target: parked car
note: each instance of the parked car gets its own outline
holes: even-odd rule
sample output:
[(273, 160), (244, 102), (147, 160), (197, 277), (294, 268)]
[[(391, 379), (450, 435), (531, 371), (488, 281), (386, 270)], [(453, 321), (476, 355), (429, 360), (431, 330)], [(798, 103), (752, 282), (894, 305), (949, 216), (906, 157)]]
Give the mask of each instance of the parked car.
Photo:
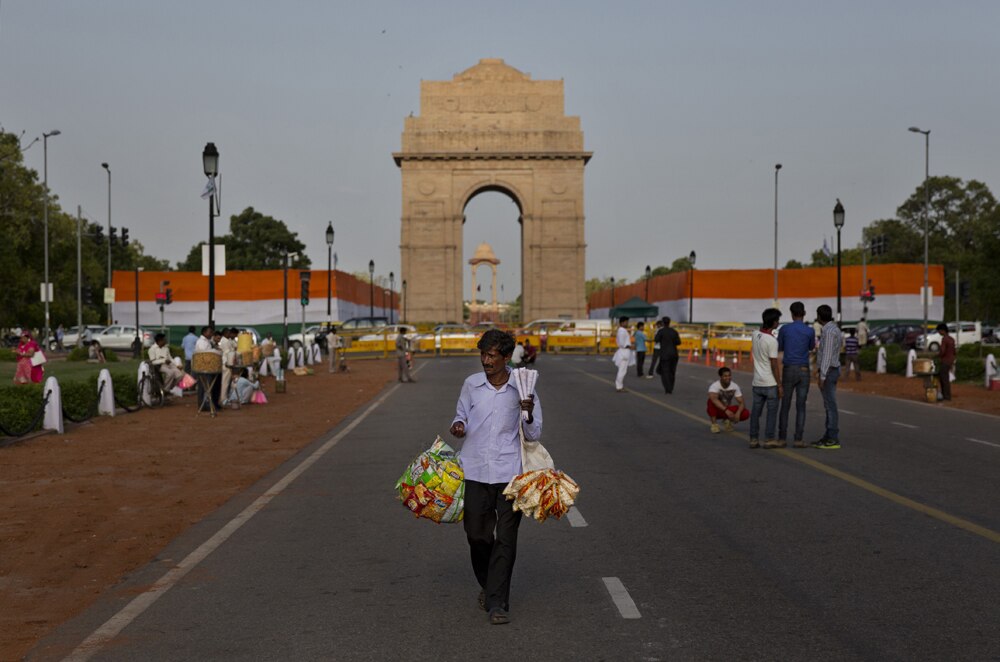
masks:
[(385, 338), (389, 341), (394, 343), (399, 333), (403, 333), (405, 337), (411, 340), (417, 339), (419, 335), (415, 326), (404, 324), (395, 324), (383, 327), (376, 332), (367, 334), (357, 339), (360, 341), (376, 341)]
[[(958, 325), (954, 322), (948, 323), (947, 326), (949, 333), (956, 341), (956, 346), (980, 343), (983, 338), (983, 330), (980, 322), (967, 322), (963, 321), (961, 324), (961, 333), (958, 333)], [(920, 335), (917, 340), (917, 347), (921, 349), (925, 347), (932, 352), (936, 352), (939, 350), (942, 337), (940, 333), (935, 330), (925, 335)]]
[[(63, 342), (64, 348), (71, 348), (77, 345), (80, 332), (79, 327), (73, 326), (64, 333)], [(107, 328), (103, 325), (84, 325), (84, 329), (89, 331), (91, 337)], [(50, 350), (55, 350), (55, 345), (54, 340), (50, 340)]]
[[(136, 327), (121, 325), (113, 325), (103, 329), (98, 332), (93, 334), (92, 339), (98, 341), (103, 349), (122, 350), (131, 350), (136, 336)], [(147, 348), (152, 346), (154, 334), (146, 329), (140, 328), (143, 346)]]
[(477, 338), (480, 334), (475, 333), (467, 324), (439, 324), (434, 327), (431, 332), (422, 337), (433, 337), (436, 351), (440, 349), (442, 337), (460, 337)]
[(387, 317), (377, 317), (360, 317), (350, 318), (340, 323), (334, 323), (340, 333), (344, 333), (353, 332), (360, 329), (382, 328), (390, 323)]
[(920, 324), (893, 324), (875, 327), (869, 331), (869, 340), (881, 345), (896, 344), (904, 345), (909, 348), (915, 347), (916, 343), (916, 339), (922, 332)]
[[(304, 342), (308, 344), (313, 344), (317, 342), (317, 336), (322, 333), (325, 337), (325, 326), (317, 325), (313, 325), (306, 328), (305, 331)], [(289, 335), (288, 341), (291, 346), (297, 348), (303, 345), (303, 334), (300, 330), (300, 332)]]

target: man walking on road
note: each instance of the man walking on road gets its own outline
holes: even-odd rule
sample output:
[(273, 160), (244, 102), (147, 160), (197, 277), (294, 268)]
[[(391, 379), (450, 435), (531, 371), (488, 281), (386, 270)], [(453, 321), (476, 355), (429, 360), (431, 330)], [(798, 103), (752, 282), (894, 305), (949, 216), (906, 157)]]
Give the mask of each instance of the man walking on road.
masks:
[(659, 355), (660, 345), (655, 339), (660, 328), (662, 328), (662, 321), (658, 320), (655, 324), (656, 331), (653, 332), (654, 341), (653, 346), (653, 351), (651, 355), (651, 359), (649, 371), (646, 377), (648, 379), (652, 379), (659, 360)]
[(401, 328), (397, 334), (396, 343), (396, 352), (398, 368), (398, 382), (415, 382), (410, 371), (410, 364), (408, 356), (410, 349), (410, 341)]
[(777, 326), (781, 313), (776, 308), (768, 308), (762, 312), (762, 327), (752, 335), (752, 355), (754, 367), (754, 375), (752, 384), (753, 402), (750, 420), (750, 449), (760, 448), (759, 437), (759, 419), (766, 405), (766, 424), (765, 429), (766, 437), (765, 448), (780, 448), (786, 446), (785, 442), (775, 440), (775, 431), (779, 400), (782, 394), (781, 377), (778, 356), (778, 341), (773, 335), (773, 331)]
[(815, 333), (812, 327), (804, 322), (805, 306), (801, 301), (795, 301), (789, 308), (794, 320), (781, 328), (778, 337), (778, 349), (782, 354), (782, 394), (779, 417), (778, 440), (783, 446), (787, 440), (788, 421), (792, 398), (794, 393), (796, 414), (793, 446), (797, 448), (805, 448), (804, 431), (807, 399), (810, 382), (810, 355), (815, 347)]
[(644, 330), (644, 322), (638, 322), (636, 331), (633, 335), (636, 355), (637, 373), (637, 378), (642, 378), (645, 360), (647, 339)]
[(671, 318), (664, 316), (662, 320), (662, 327), (656, 334), (654, 342), (659, 344), (660, 369), (661, 379), (666, 394), (672, 394), (675, 383), (676, 370), (679, 359), (678, 347), (681, 343), (679, 335), (675, 329), (671, 328)]
[(817, 308), (818, 321), (823, 324), (817, 355), (819, 387), (823, 398), (826, 417), (825, 432), (822, 438), (811, 444), (814, 448), (825, 449), (837, 449), (841, 447), (839, 439), (839, 415), (836, 398), (836, 389), (840, 371), (840, 362), (839, 357), (842, 344), (842, 333), (834, 321), (831, 306), (823, 304)]
[(617, 369), (615, 384), (616, 391), (620, 393), (624, 392), (624, 378), (632, 359), (632, 351), (630, 335), (627, 328), (628, 318), (622, 316), (619, 320), (619, 326), (616, 333), (616, 341), (617, 349), (612, 359)]
[(955, 362), (956, 356), (956, 347), (954, 338), (950, 336), (947, 325), (942, 323), (935, 328), (941, 334), (941, 339), (938, 358), (941, 365), (938, 376), (942, 395), (944, 400), (951, 401), (950, 374)]
[(517, 533), (522, 514), (515, 511), (502, 492), (511, 479), (522, 472), (520, 435), (518, 429), (522, 424), (522, 410), (528, 413), (522, 429), (527, 440), (538, 441), (542, 431), (542, 413), (540, 401), (534, 396), (522, 401), (514, 384), (509, 382), (510, 372), (507, 365), (516, 343), (514, 336), (498, 329), (490, 329), (483, 334), (478, 344), (483, 372), (470, 375), (463, 384), (450, 432), (456, 437), (465, 438), (460, 457), (465, 476), (465, 508), (463, 522), (470, 548), (473, 570), (480, 585), (479, 606), (489, 613), (490, 623), (497, 625), (509, 623), (511, 577), (516, 555)]

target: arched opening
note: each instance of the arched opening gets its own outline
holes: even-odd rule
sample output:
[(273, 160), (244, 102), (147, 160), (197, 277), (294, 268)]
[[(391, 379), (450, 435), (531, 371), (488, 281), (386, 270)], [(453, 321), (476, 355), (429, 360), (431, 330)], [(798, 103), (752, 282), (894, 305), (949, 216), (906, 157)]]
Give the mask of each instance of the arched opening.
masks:
[[(463, 275), (463, 301), (471, 305), (463, 305), (464, 320), (474, 322), (490, 320), (508, 323), (520, 321), (520, 306), (522, 299), (522, 211), (518, 198), (510, 191), (502, 187), (490, 186), (478, 189), (470, 195), (463, 209), (462, 255)], [(486, 263), (470, 266), (478, 248), (484, 243), (489, 246), (499, 263), (496, 267), (496, 309), (492, 311), (492, 267)], [(472, 278), (473, 268), (476, 275)]]

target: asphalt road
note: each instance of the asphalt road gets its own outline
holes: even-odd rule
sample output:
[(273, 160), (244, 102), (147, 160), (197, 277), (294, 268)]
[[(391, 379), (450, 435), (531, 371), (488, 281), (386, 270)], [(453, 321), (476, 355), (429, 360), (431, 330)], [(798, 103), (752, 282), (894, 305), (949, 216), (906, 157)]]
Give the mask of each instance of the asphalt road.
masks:
[[(409, 460), (449, 428), (461, 381), (479, 367), (477, 357), (422, 361), (418, 384), (392, 386), (375, 402), (170, 545), (159, 558), (35, 649), (35, 658), (49, 658), (58, 647), (92, 641), (72, 659), (119, 660), (426, 660), (530, 658), (548, 660), (1000, 660), (1000, 419), (885, 398), (840, 393), (842, 450), (749, 450), (744, 423), (732, 434), (710, 435), (703, 408), (713, 369), (682, 363), (674, 395), (665, 396), (658, 380), (627, 378), (625, 394), (614, 393), (612, 364), (606, 357), (542, 357), (538, 390), (545, 412), (544, 442), (560, 467), (580, 483), (582, 491), (574, 517), (560, 521), (522, 522), (512, 593), (512, 624), (492, 627), (479, 606), (462, 527), (413, 519), (394, 498), (393, 485)], [(806, 440), (821, 435), (822, 403), (812, 388)], [(736, 378), (749, 393), (748, 376)]]

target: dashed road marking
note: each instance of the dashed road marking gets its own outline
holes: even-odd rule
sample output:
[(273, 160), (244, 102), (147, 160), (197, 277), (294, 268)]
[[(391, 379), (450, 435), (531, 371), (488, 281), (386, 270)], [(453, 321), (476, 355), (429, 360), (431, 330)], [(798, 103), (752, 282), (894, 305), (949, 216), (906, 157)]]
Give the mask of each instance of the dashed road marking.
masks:
[(918, 429), (918, 426), (913, 425), (895, 421), (892, 421), (891, 424), (902, 427), (910, 429)]
[(1000, 448), (1000, 444), (973, 438), (966, 438), (967, 440), (972, 442), (991, 446), (995, 447)]
[(856, 412), (844, 409), (839, 409), (839, 412), (844, 414), (853, 415), (858, 415)]
[(566, 516), (572, 527), (581, 528), (589, 525), (576, 507), (570, 509)]
[(602, 579), (615, 605), (618, 609), (622, 617), (626, 619), (640, 619), (641, 615), (635, 604), (624, 585), (618, 577), (604, 577)]

